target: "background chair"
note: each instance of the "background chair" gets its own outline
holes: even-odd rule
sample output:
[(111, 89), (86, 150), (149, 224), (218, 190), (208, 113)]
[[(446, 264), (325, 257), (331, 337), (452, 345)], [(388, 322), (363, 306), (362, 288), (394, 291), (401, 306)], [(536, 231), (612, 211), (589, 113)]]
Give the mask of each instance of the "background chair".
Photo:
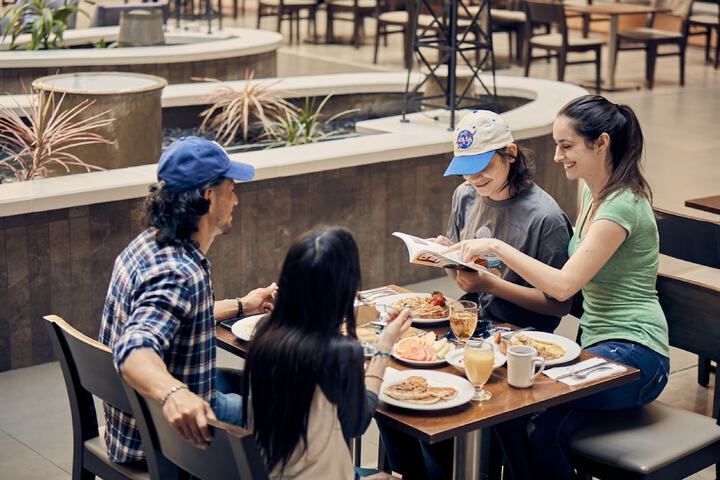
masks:
[(361, 43), (361, 37), (364, 33), (364, 19), (375, 16), (377, 8), (377, 0), (326, 0), (327, 25), (326, 30), (326, 43), (334, 43), (334, 24), (335, 20), (350, 22), (353, 24), (353, 31), (351, 41), (355, 48), (359, 48)]
[[(720, 268), (720, 222), (714, 222), (670, 212), (662, 209), (654, 208), (660, 240), (660, 253), (678, 259), (713, 268)], [(712, 365), (710, 359), (700, 356), (698, 367), (698, 383), (703, 386), (708, 386), (710, 374), (717, 371)], [(720, 407), (720, 386), (716, 376), (713, 415), (717, 418)]]
[(376, 27), (374, 46), (373, 63), (377, 64), (381, 36), (384, 42), (384, 46), (388, 47), (388, 35), (401, 34), (405, 36), (403, 46), (405, 68), (409, 68), (412, 62), (412, 58), (408, 56), (407, 38), (410, 20), (409, 19), (409, 12), (405, 9), (404, 2), (400, 3), (389, 0), (378, 0), (375, 13)]
[[(492, 32), (503, 32), (508, 34), (509, 53), (508, 57), (512, 60), (514, 51), (514, 56), (518, 64), (522, 64), (525, 47), (525, 25), (527, 21), (527, 15), (522, 6), (520, 0), (508, 0), (504, 1), (499, 1), (494, 3), (494, 8), (490, 8)], [(513, 50), (513, 35), (515, 38), (515, 47)]]
[[(600, 92), (601, 76), (601, 49), (604, 41), (596, 39), (569, 37), (564, 9), (561, 3), (551, 2), (527, 1), (526, 6), (527, 19), (525, 65), (525, 76), (529, 75), (530, 65), (533, 61), (538, 59), (557, 58), (558, 81), (564, 81), (565, 67), (570, 65), (594, 63), (596, 68), (596, 79), (595, 83), (596, 91)], [(568, 54), (574, 52), (595, 52), (595, 60), (581, 60), (567, 61)], [(534, 34), (534, 25), (541, 25), (554, 24), (557, 29), (557, 33)], [(549, 53), (539, 56), (532, 56), (533, 48), (542, 49)]]
[[(107, 480), (122, 480), (126, 479), (141, 480), (147, 479), (158, 480), (172, 479), (178, 476), (178, 469), (153, 449), (145, 448), (147, 469), (134, 464), (128, 465), (114, 463), (109, 459), (104, 438), (104, 429), (98, 429), (96, 409), (93, 400), (94, 395), (123, 412), (130, 413), (131, 409), (122, 381), (113, 364), (113, 356), (109, 348), (93, 340), (76, 330), (59, 317), (51, 315), (45, 317), (47, 330), (50, 336), (54, 351), (60, 362), (70, 403), (73, 428), (73, 463), (72, 476), (74, 480), (87, 480), (97, 476)], [(139, 425), (144, 424), (144, 418), (135, 417)]]
[(259, 30), (261, 23), (261, 18), (269, 16), (277, 17), (277, 31), (281, 33), (282, 21), (289, 21), (290, 39), (291, 44), (294, 38), (299, 44), (300, 38), (300, 20), (308, 20), (308, 30), (312, 29), (313, 38), (317, 38), (316, 14), (318, 7), (318, 0), (259, 0), (258, 6), (257, 27)]
[(146, 433), (159, 448), (163, 455), (194, 477), (204, 480), (224, 480), (235, 478), (246, 480), (266, 480), (268, 476), (253, 434), (236, 426), (215, 420), (209, 420), (213, 438), (206, 449), (199, 449), (184, 439), (180, 435), (166, 420), (159, 402), (148, 401), (126, 384), (125, 387), (133, 412), (149, 420), (145, 423)]
[[(714, 68), (718, 69), (720, 57), (720, 0), (695, 0), (691, 9), (687, 24), (688, 30), (687, 36), (692, 36), (701, 35), (705, 36), (705, 55), (707, 64), (711, 62), (710, 52), (712, 40), (712, 33), (715, 32), (715, 37), (716, 41), (715, 48), (715, 53)], [(696, 4), (700, 4), (714, 7), (715, 15), (705, 11), (695, 13), (694, 8)]]
[[(655, 14), (649, 14), (645, 27), (619, 31), (617, 36), (618, 42), (618, 47), (616, 51), (616, 57), (609, 61), (617, 62), (617, 51), (646, 50), (646, 82), (649, 89), (653, 89), (656, 57), (679, 56), (679, 82), (682, 87), (685, 82), (685, 56), (687, 40), (687, 22), (691, 5), (693, 0), (654, 0), (655, 5), (659, 7), (672, 8), (672, 15), (680, 20), (680, 27), (678, 31), (672, 31), (654, 28)], [(658, 47), (662, 45), (677, 45), (677, 50), (658, 52)]]

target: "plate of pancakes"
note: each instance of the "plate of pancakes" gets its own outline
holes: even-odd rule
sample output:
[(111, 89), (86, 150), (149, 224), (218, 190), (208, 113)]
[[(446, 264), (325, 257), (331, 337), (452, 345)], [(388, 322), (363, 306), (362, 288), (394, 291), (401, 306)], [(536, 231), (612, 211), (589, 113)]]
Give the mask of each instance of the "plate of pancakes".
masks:
[(428, 411), (452, 408), (468, 403), (473, 397), (474, 389), (471, 383), (466, 379), (457, 375), (437, 371), (425, 370), (404, 370), (400, 371), (387, 371), (381, 386), (379, 399), (387, 404), (407, 409)]

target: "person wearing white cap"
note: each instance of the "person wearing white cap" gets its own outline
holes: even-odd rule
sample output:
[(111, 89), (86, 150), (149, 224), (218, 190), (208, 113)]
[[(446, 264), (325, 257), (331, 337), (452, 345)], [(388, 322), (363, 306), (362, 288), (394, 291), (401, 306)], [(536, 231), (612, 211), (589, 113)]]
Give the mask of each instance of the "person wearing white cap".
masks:
[[(501, 116), (491, 111), (475, 110), (462, 117), (453, 134), (454, 156), (444, 175), (462, 175), (465, 181), (454, 192), (446, 236), (438, 236), (435, 241), (448, 246), (466, 239), (490, 237), (500, 239), (544, 263), (560, 269), (567, 260), (567, 247), (572, 234), (570, 222), (553, 198), (533, 182), (534, 165), (523, 150), (515, 144), (509, 126)], [(570, 311), (570, 301), (558, 302), (531, 286), (509, 268), (501, 265), (498, 276), (462, 271), (448, 270), (448, 274), (454, 276), (459, 287), (467, 293), (463, 298), (479, 301), (481, 319), (509, 323), (551, 332), (558, 326), (561, 317)], [(403, 474), (404, 478), (420, 479), (429, 478), (435, 479), (450, 478), (452, 467), (452, 440), (431, 445), (424, 444), (400, 432), (387, 428), (381, 428), (381, 434), (393, 470)], [(418, 462), (421, 448), (424, 462)]]

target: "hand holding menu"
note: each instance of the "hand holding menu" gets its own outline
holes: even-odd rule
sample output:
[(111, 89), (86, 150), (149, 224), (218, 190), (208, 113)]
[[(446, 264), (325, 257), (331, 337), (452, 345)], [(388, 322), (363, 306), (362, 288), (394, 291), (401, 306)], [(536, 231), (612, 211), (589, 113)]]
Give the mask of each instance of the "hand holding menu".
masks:
[(399, 232), (393, 232), (392, 235), (402, 239), (408, 250), (410, 263), (427, 266), (442, 268), (447, 268), (474, 271), (490, 274), (487, 269), (480, 265), (472, 262), (464, 262), (460, 260), (456, 251), (443, 253), (448, 247), (411, 235)]

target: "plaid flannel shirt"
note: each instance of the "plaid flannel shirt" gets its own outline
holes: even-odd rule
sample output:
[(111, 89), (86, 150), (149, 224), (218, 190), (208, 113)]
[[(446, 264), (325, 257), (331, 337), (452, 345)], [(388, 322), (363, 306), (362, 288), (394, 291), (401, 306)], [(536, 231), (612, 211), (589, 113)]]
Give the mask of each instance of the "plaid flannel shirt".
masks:
[[(152, 349), (162, 358), (170, 374), (187, 385), (189, 389), (215, 406), (215, 345), (214, 297), (210, 277), (210, 264), (193, 241), (181, 246), (167, 246), (161, 249), (154, 239), (154, 230), (148, 229), (136, 237), (116, 259), (103, 311), (99, 341), (113, 349), (115, 366), (119, 372), (132, 351), (144, 348)], [(105, 438), (110, 459), (116, 462), (136, 461), (144, 458), (139, 433), (132, 417), (104, 403), (105, 420), (107, 424)]]

